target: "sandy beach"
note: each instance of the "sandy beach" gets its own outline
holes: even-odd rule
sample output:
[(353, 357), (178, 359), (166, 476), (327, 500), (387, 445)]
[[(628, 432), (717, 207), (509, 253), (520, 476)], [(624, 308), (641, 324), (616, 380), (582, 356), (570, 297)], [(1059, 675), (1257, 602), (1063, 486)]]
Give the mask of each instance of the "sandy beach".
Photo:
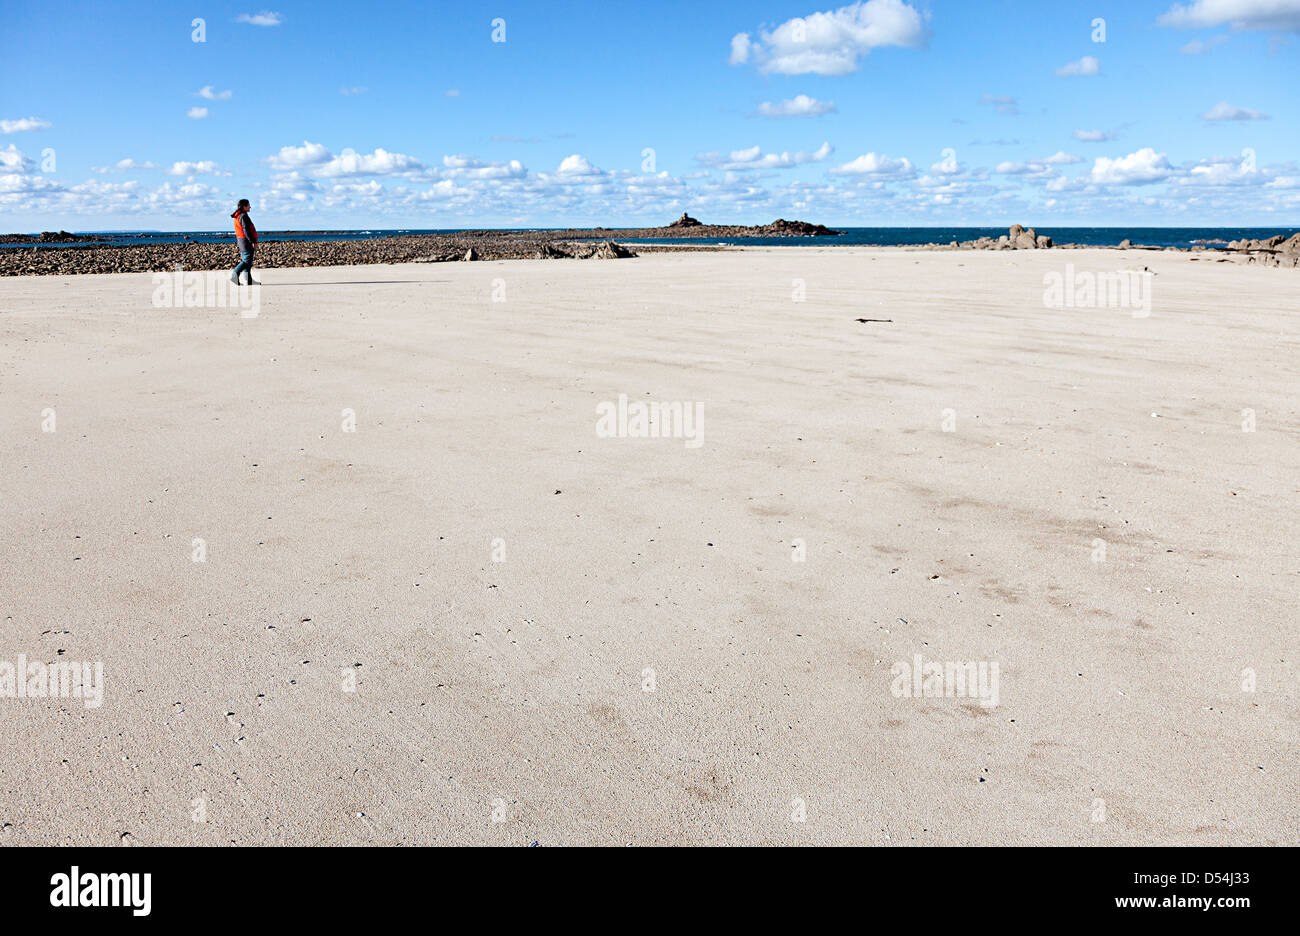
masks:
[[(256, 318), (225, 308), (158, 308), (148, 273), (0, 278), (2, 661), (102, 663), (102, 705), (68, 697), (0, 698), (0, 845), (526, 844), (1293, 845), (1298, 837), (1296, 593), (1300, 578), (1297, 274), (1149, 250), (933, 251), (808, 246), (642, 256), (613, 263), (523, 261), (264, 269)], [(1045, 304), (1045, 277), (1150, 272), (1148, 312)], [(690, 433), (648, 439), (597, 431), (598, 409), (623, 397), (703, 414)], [(899, 693), (899, 665), (996, 663), (996, 698)]]

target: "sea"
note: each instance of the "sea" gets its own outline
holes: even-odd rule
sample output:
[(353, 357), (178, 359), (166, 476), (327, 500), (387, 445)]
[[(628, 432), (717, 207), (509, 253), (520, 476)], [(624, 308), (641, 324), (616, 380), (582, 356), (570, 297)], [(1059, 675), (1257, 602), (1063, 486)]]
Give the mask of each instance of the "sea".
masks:
[[(824, 247), (866, 245), (916, 245), (974, 240), (986, 236), (996, 238), (1007, 233), (1007, 227), (846, 227), (836, 236), (808, 238), (760, 237), (619, 238), (613, 229), (608, 233), (621, 243), (720, 244), (763, 246), (815, 245)], [(1237, 228), (1205, 227), (1038, 227), (1037, 234), (1051, 236), (1055, 242), (1088, 245), (1116, 245), (1126, 238), (1141, 246), (1166, 247), (1222, 246), (1237, 239), (1265, 239), (1278, 234), (1291, 237), (1300, 227)], [(39, 246), (79, 246), (197, 242), (233, 242), (233, 232), (217, 231), (71, 232), (93, 236), (97, 239), (64, 244), (53, 242)], [(467, 228), (448, 229), (378, 229), (343, 231), (262, 231), (261, 242), (288, 241), (358, 241), (405, 235), (466, 233)], [(550, 229), (499, 229), (503, 232), (526, 233)], [(0, 244), (0, 248), (34, 246), (30, 244)]]

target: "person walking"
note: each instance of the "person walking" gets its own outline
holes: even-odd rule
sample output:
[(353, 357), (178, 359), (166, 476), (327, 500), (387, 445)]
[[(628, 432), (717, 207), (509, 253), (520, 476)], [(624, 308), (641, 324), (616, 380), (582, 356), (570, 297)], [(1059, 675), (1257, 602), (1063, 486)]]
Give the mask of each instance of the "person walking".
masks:
[(234, 269), (230, 280), (239, 286), (241, 274), (247, 271), (249, 280), (248, 285), (262, 285), (253, 280), (251, 271), (258, 238), (258, 234), (248, 213), (251, 206), (248, 199), (241, 199), (232, 215), (240, 258), (240, 262)]

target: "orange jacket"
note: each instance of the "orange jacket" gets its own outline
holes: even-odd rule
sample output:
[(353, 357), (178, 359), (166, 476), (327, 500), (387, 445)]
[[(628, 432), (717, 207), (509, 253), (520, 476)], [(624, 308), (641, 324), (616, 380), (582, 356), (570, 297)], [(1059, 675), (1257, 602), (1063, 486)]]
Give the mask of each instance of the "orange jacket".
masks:
[(257, 232), (250, 217), (246, 211), (237, 211), (232, 215), (234, 222), (234, 227), (237, 237), (246, 239), (255, 245), (258, 239)]

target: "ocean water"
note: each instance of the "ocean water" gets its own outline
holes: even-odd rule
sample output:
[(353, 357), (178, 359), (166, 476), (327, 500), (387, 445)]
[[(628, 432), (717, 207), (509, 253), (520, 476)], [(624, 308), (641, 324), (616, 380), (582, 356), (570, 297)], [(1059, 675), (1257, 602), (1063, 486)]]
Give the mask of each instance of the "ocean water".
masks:
[[(1008, 232), (1006, 227), (845, 227), (838, 236), (810, 238), (760, 237), (702, 238), (618, 238), (620, 242), (637, 243), (727, 244), (761, 246), (815, 245), (822, 246), (947, 244), (953, 240), (966, 241), (985, 236), (996, 238)], [(1208, 242), (1208, 246), (1223, 246), (1229, 241), (1243, 238), (1264, 239), (1280, 233), (1289, 237), (1300, 228), (1142, 227), (1048, 227), (1036, 228), (1038, 234), (1051, 236), (1055, 242), (1091, 245), (1116, 245), (1126, 237), (1136, 244), (1159, 247), (1189, 247)], [(97, 236), (93, 244), (159, 244), (191, 242), (234, 242), (233, 232), (83, 232)], [(263, 232), (262, 241), (355, 241), (410, 234), (454, 234), (467, 229), (381, 229), (323, 232)], [(29, 244), (0, 244), (0, 248), (34, 246)], [(67, 245), (55, 243), (40, 246), (81, 246), (88, 242)], [(508, 229), (516, 232), (538, 229)]]
[[(727, 243), (756, 246), (802, 244), (822, 246), (947, 244), (954, 240), (961, 242), (987, 236), (995, 239), (1008, 233), (1008, 227), (859, 227), (837, 228), (842, 234), (832, 237), (800, 238), (766, 237), (738, 238), (618, 239), (628, 243)], [(1243, 238), (1264, 239), (1280, 234), (1290, 237), (1298, 228), (1245, 228), (1075, 227), (1038, 227), (1035, 233), (1052, 237), (1054, 242), (1099, 246), (1116, 245), (1126, 238), (1139, 245), (1189, 248), (1208, 241), (1208, 246), (1225, 246), (1227, 242)]]

